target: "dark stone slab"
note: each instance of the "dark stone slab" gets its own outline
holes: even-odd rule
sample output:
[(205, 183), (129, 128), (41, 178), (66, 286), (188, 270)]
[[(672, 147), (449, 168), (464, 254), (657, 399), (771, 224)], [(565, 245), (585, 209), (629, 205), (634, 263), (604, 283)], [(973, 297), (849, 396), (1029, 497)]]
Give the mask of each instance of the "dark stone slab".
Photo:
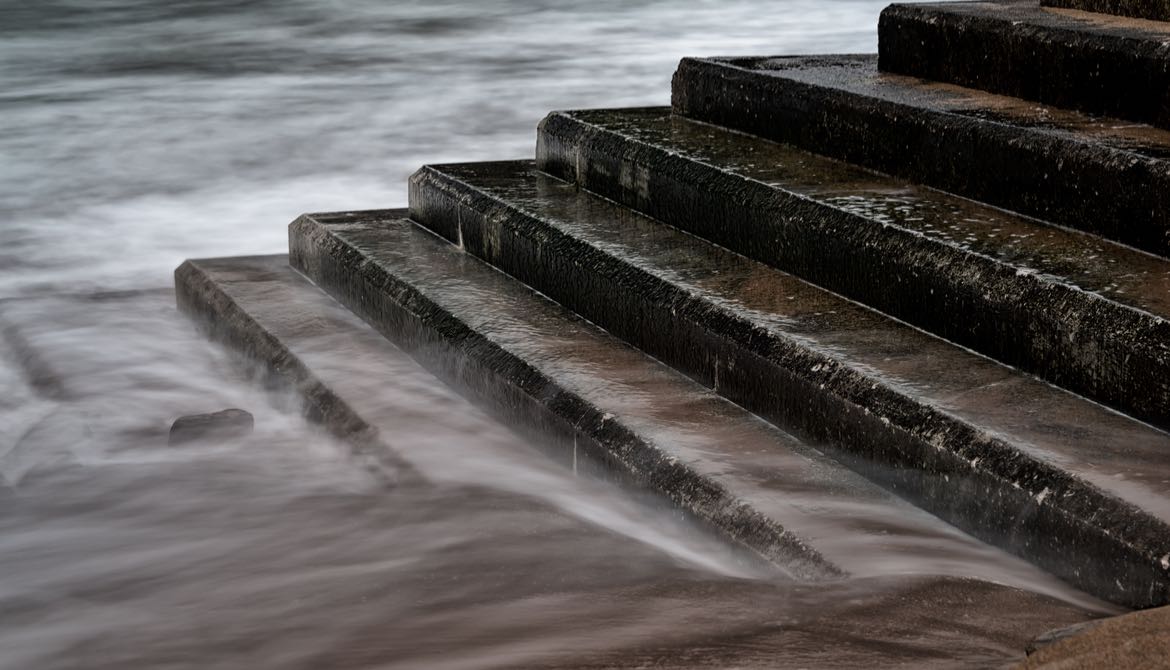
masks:
[(305, 215), (290, 227), (291, 263), (455, 388), (462, 389), (512, 425), (536, 424), (578, 464), (588, 459), (621, 480), (655, 492), (738, 543), (760, 553), (796, 579), (829, 580), (848, 574), (862, 575), (891, 566), (913, 573), (924, 542), (931, 547), (928, 570), (955, 560), (978, 543), (820, 454), (817, 448), (777, 429), (676, 371), (621, 342), (562, 307), (403, 219), (401, 211)]
[(1170, 127), (1170, 23), (1156, 23), (1103, 15), (1057, 12), (1041, 9), (1034, 0), (1000, 0), (992, 2), (973, 2), (891, 5), (882, 13), (879, 25), (879, 70), (924, 78), (1080, 110)]
[(673, 108), (684, 116), (756, 134), (1066, 226), (1094, 233), (1161, 255), (1170, 255), (1170, 132), (959, 87), (878, 72), (876, 56), (827, 56), (723, 59), (684, 59), (674, 77)]
[(1041, 0), (1040, 4), (1047, 7), (1061, 8), (1134, 17), (1160, 21), (1170, 21), (1170, 1), (1166, 0)]
[(937, 334), (1161, 426), (1170, 426), (1170, 262), (1093, 236), (1055, 226), (754, 137), (673, 116), (666, 109), (554, 112), (542, 122), (538, 135), (538, 166), (543, 170), (730, 249), (794, 274)]
[(753, 412), (814, 442), (832, 446), (835, 457), (959, 527), (1021, 555), (1094, 594), (1127, 605), (1155, 604), (1170, 599), (1170, 501), (1165, 487), (1170, 436), (857, 305), (762, 264), (690, 236), (533, 170), (531, 162), (425, 167), (411, 179), (411, 215), (415, 220)]

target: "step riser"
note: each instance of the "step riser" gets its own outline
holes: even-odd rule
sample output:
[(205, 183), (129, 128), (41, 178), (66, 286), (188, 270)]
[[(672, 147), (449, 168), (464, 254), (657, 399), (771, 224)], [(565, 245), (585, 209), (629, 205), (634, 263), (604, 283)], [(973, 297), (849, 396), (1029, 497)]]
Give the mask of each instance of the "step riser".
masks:
[(1161, 21), (1170, 21), (1170, 3), (1166, 0), (1040, 0), (1042, 6), (1111, 14)]
[(987, 17), (964, 16), (917, 5), (892, 5), (883, 12), (879, 23), (879, 68), (884, 71), (951, 83), (1063, 107), (1170, 127), (1170, 57), (1160, 40), (1143, 41), (1122, 36), (1078, 34), (1069, 30), (1038, 31), (1034, 26), (1023, 24), (1000, 12), (990, 12)]
[(538, 135), (537, 158), (540, 169), (739, 253), (797, 275), (953, 341), (1159, 425), (1170, 427), (1170, 324), (1064, 284), (1046, 282), (986, 258), (754, 181), (592, 127), (556, 112), (543, 120)]
[[(968, 532), (1023, 556), (1095, 595), (1132, 606), (1165, 601), (1170, 595), (1166, 575), (1145, 550), (1136, 548), (1085, 521), (1102, 510), (1132, 528), (1162, 527), (1161, 523), (1048, 466), (1030, 460), (998, 441), (834, 363), (795, 342), (772, 339), (665, 284), (562, 234), (482, 193), (423, 168), (411, 181), (411, 216), (418, 222), (462, 241), (464, 249), (539, 290), (611, 332), (687, 374), (749, 410), (812, 441), (834, 446), (834, 455), (853, 468)], [(1061, 492), (1038, 504), (1032, 491), (1039, 481)], [(1056, 502), (1086, 506), (1077, 511), (1056, 506)]]
[[(394, 274), (394, 270), (364, 260), (359, 251), (333, 235), (311, 217), (301, 217), (290, 226), (290, 264), (432, 372), (507, 423), (562, 447), (566, 462), (593, 461), (605, 469), (593, 474), (660, 493), (697, 521), (758, 554), (796, 578), (808, 580), (836, 579), (844, 574), (789, 532), (733, 497), (715, 483), (699, 475), (638, 437), (634, 432), (465, 325)], [(582, 455), (581, 461), (573, 458), (574, 451)]]
[(861, 165), (984, 202), (1113, 239), (1170, 258), (1170, 171), (1164, 163), (1105, 149), (1091, 150), (1056, 135), (1019, 132), (1013, 127), (872, 98), (777, 77), (764, 77), (747, 70), (694, 59), (683, 59), (673, 79), (672, 106), (677, 113), (693, 119), (732, 128)]

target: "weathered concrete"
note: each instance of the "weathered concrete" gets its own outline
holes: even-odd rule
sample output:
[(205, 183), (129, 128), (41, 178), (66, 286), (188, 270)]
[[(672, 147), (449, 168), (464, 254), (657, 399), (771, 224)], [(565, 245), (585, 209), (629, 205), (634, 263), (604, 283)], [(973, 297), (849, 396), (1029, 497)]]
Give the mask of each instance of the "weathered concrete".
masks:
[[(678, 668), (922, 667), (941, 668), (991, 667), (1022, 659), (1024, 643), (1045, 629), (1086, 620), (1093, 612), (1032, 593), (978, 580), (919, 575), (795, 583), (780, 578), (763, 580), (681, 580), (645, 557), (639, 569), (653, 571), (653, 583), (600, 591), (578, 563), (549, 565), (533, 556), (533, 562), (512, 567), (461, 560), (427, 564), (417, 579), (393, 587), (410, 589), (424, 603), (450, 600), (450, 581), (477, 569), (498, 576), (522, 570), (533, 600), (547, 612), (550, 598), (559, 613), (571, 605), (565, 594), (613, 601), (637, 603), (634, 617), (651, 611), (664, 632), (593, 650), (585, 649), (524, 663), (526, 667), (573, 669), (642, 666)], [(476, 409), (464, 400), (431, 387), (418, 389), (421, 402), (407, 410), (380, 402), (379, 387), (415, 376), (416, 363), (286, 265), (284, 256), (190, 261), (175, 275), (183, 309), (228, 346), (271, 358), (246, 359), (292, 381), (314, 403), (316, 383), (329, 390), (336, 403), (330, 416), (352, 415), (380, 436), (384, 448), (400, 449), (399, 433), (432, 434), (436, 441), (460, 438), (448, 428)], [(393, 661), (430, 651), (401, 639), (414, 629), (380, 625), (367, 636), (359, 632), (330, 660)], [(581, 523), (571, 537), (555, 536), (546, 541), (606, 545), (608, 534)], [(534, 514), (516, 522), (526, 535), (549, 532), (548, 514)], [(872, 565), (893, 556), (878, 546), (850, 557), (856, 565)], [(870, 532), (864, 514), (870, 503), (861, 500), (849, 532)], [(932, 555), (940, 540), (937, 533), (925, 532), (916, 551)], [(845, 471), (839, 504), (842, 508), (858, 494)], [(364, 213), (370, 238), (383, 226), (385, 213)], [(391, 513), (385, 523), (429, 523), (434, 519)], [(896, 501), (892, 511), (910, 516), (908, 531), (916, 527), (919, 513)], [(455, 513), (472, 514), (483, 499), (463, 497), (467, 510), (454, 501)], [(716, 625), (686, 609), (699, 602)], [(392, 507), (418, 500), (397, 496), (386, 501)], [(430, 484), (410, 481), (394, 488), (395, 492)], [(509, 595), (514, 597), (518, 582), (504, 581)], [(476, 597), (492, 598), (498, 590), (475, 591)], [(447, 246), (422, 233), (431, 248)], [(497, 321), (490, 330), (500, 334), (508, 322)], [(459, 265), (478, 265), (446, 253)], [(306, 385), (300, 369), (317, 382)], [(507, 603), (485, 600), (495, 610)], [(443, 556), (465, 556), (468, 552), (454, 551)], [(491, 547), (502, 537), (492, 533)], [(676, 624), (666, 612), (678, 614)]]
[(924, 542), (936, 556), (957, 556), (974, 548), (973, 540), (820, 454), (815, 448), (771, 426), (672, 369), (635, 350), (526, 287), (450, 246), (391, 211), (305, 216), (290, 226), (291, 263), (438, 375), (493, 407), (493, 412), (519, 424), (538, 422), (578, 465), (586, 456), (624, 479), (658, 493), (741, 544), (761, 554), (798, 579), (837, 579), (845, 574), (868, 574), (883, 565), (909, 571)]
[(776, 270), (700, 240), (536, 172), (530, 162), (424, 167), (411, 180), (411, 218), (750, 410), (813, 441), (835, 445), (837, 457), (941, 517), (989, 541), (1012, 550), (1094, 594), (1125, 605), (1159, 604), (1170, 599), (1170, 502), (1165, 487), (1170, 436), (885, 317)]
[(937, 334), (1164, 427), (1170, 426), (1170, 262), (1097, 237), (1064, 229), (754, 137), (671, 116), (666, 109), (554, 112), (541, 123), (536, 154), (541, 169), (730, 249), (794, 274)]
[(879, 70), (946, 82), (1059, 106), (1170, 127), (1170, 24), (1099, 15), (1042, 10), (1034, 0), (998, 0), (991, 2), (974, 2), (892, 5), (882, 12), (879, 28)]
[(1102, 235), (1160, 255), (1170, 255), (1170, 132), (1148, 126), (1128, 124), (969, 89), (878, 72), (875, 56), (823, 56), (725, 59), (683, 59), (673, 81), (673, 108), (684, 116), (753, 133), (1074, 228)]
[(1093, 12), (1120, 15), (1160, 21), (1170, 21), (1170, 0), (1041, 0), (1040, 4), (1047, 7), (1063, 8)]

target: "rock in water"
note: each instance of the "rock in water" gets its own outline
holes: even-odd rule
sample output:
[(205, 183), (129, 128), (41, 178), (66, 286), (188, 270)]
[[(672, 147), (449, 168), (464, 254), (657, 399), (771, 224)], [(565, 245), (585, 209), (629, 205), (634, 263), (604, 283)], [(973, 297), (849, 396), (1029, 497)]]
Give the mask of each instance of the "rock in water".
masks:
[(250, 435), (254, 427), (254, 419), (252, 413), (239, 409), (227, 409), (219, 412), (181, 417), (172, 424), (169, 436), (169, 445), (177, 445), (197, 441), (234, 439)]

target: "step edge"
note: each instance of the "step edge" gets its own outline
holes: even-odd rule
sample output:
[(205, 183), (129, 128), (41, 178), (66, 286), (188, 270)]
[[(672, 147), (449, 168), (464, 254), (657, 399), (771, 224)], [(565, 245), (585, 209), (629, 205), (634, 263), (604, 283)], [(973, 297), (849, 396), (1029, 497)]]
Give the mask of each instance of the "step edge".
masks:
[[(675, 74), (685, 65), (702, 69), (725, 68), (747, 77), (767, 77), (784, 80), (786, 84), (803, 90), (824, 89), (855, 100), (871, 100), (883, 107), (897, 111), (931, 115), (973, 125), (989, 125), (1016, 130), (1033, 142), (1051, 142), (1077, 148), (1091, 147), (1094, 152), (1107, 154), (1113, 158), (1136, 160), (1170, 168), (1170, 159), (1153, 158), (1129, 149), (1105, 145), (1092, 145), (1079, 139), (1070, 131), (1054, 131), (1042, 128), (1025, 128), (1018, 125), (994, 119), (978, 118), (945, 110), (920, 107), (910, 104), (839, 88), (833, 88), (812, 84), (794, 79), (765, 74), (733, 62), (745, 58), (703, 57), (683, 57)], [(876, 58), (877, 54), (832, 54), (820, 55), (794, 54), (760, 57), (771, 59), (839, 59)], [(1139, 123), (1132, 120), (1109, 117), (1102, 118), (1128, 124)], [(750, 131), (736, 131), (758, 138)], [(958, 86), (972, 91), (981, 92), (976, 89)], [(899, 74), (889, 73), (894, 76), (907, 77)], [(1023, 216), (1031, 215), (1012, 211)], [(1067, 110), (1082, 114), (1076, 110)]]
[[(735, 59), (683, 58), (672, 80), (672, 111), (686, 118), (732, 127), (753, 135), (793, 144), (824, 155), (885, 172), (1032, 217), (1096, 235), (1170, 259), (1170, 228), (1157, 225), (1157, 213), (1170, 210), (1170, 161), (1106, 143), (1096, 145), (1085, 142), (1074, 130), (1055, 130), (1022, 126), (854, 91), (831, 83), (799, 81), (773, 71), (761, 72), (736, 64)], [(796, 100), (818, 104), (824, 110), (857, 115), (862, 123), (893, 127), (916, 142), (926, 142), (912, 153), (914, 160), (892, 162), (892, 138), (878, 143), (842, 142), (862, 131), (856, 128), (831, 140), (822, 137), (828, 128), (825, 119), (802, 111)], [(927, 138), (963, 137), (962, 152), (991, 151), (991, 155), (1026, 159), (1026, 163), (1012, 163), (1022, 179), (1009, 189), (1002, 175), (940, 170), (927, 157), (955, 151)], [(709, 90), (729, 91), (729, 98), (744, 97), (744, 105), (761, 104), (768, 115), (803, 115), (814, 137), (807, 142), (794, 142), (786, 136), (771, 133), (758, 121), (759, 112), (747, 117), (709, 95)], [(875, 67), (873, 56), (790, 56), (796, 67), (833, 66), (867, 71)], [(1118, 197), (1102, 198), (1096, 189), (1103, 184), (1117, 189)], [(919, 125), (906, 125), (905, 118), (918, 119)], [(1141, 227), (1125, 224), (1137, 220)], [(1022, 171), (1024, 164), (1036, 168)], [(760, 102), (775, 99), (777, 104)], [(1133, 184), (1145, 185), (1136, 191)], [(1118, 121), (1131, 126), (1136, 122)]]
[[(569, 118), (573, 123), (586, 126), (601, 134), (614, 135), (644, 151), (652, 151), (669, 160), (699, 165), (725, 176), (769, 191), (783, 193), (784, 197), (831, 211), (836, 215), (891, 230), (907, 239), (925, 240), (932, 245), (952, 251), (1002, 269), (996, 270), (1015, 275), (1032, 277), (1077, 294), (1087, 294), (1116, 308), (1154, 321), (1159, 324), (1170, 324), (1170, 317), (1163, 317), (1142, 308), (1120, 302), (1106, 295), (1080, 287), (1055, 275), (1044, 273), (1019, 274), (1020, 268), (982, 252), (968, 250), (956, 243), (913, 231), (896, 223), (879, 224), (866, 217), (806, 195), (750, 177), (727, 171), (710, 162), (674, 154), (653, 144), (614, 131), (573, 116), (574, 112), (591, 110), (560, 110), (549, 113), (545, 118)], [(1170, 260), (1147, 251), (1118, 242), (1093, 233), (1049, 222), (981, 202), (977, 204), (999, 210), (1042, 226), (1056, 227), (1073, 234), (1091, 237), (1164, 261)], [(762, 142), (777, 143), (771, 140), (733, 129), (687, 118), (687, 122), (710, 126), (719, 130), (739, 134)], [(858, 166), (883, 178), (898, 179), (877, 171)], [(919, 187), (933, 190), (929, 186), (914, 184)], [(538, 132), (545, 128), (543, 120)], [(823, 156), (828, 159), (843, 162), (831, 157)], [(964, 197), (948, 194), (958, 198)]]
[[(190, 318), (202, 334), (226, 347), (247, 361), (251, 370), (262, 370), (267, 376), (279, 378), (282, 385), (294, 390), (303, 401), (302, 413), (312, 416), (335, 437), (351, 445), (356, 456), (368, 456), (406, 476), (419, 477), (415, 469), (385, 447), (379, 430), (365, 421), (272, 332), (252, 316), (226, 291), (219, 287), (203, 265), (217, 258), (186, 259), (173, 273), (176, 305), (180, 312)], [(216, 314), (229, 316), (248, 324), (248, 329), (257, 337), (249, 338), (240, 337), (243, 331), (232, 333), (215, 318)]]
[[(985, 86), (949, 68), (949, 76), (937, 79), (938, 70), (929, 66), (913, 66), (916, 59), (900, 56), (887, 38), (891, 31), (904, 30), (910, 23), (935, 32), (952, 31), (970, 32), (1037, 41), (1066, 52), (1087, 51), (1071, 56), (1079, 61), (1101, 60), (1100, 54), (1142, 64), (1142, 73), (1170, 81), (1170, 36), (1149, 33), (1148, 37), (1121, 35), (1088, 23), (1081, 27), (1046, 25), (1025, 19), (1023, 24), (1006, 16), (966, 14), (960, 9), (937, 3), (921, 4), (895, 3), (884, 9), (879, 16), (879, 40), (878, 67), (880, 71), (912, 77), (922, 77), (1005, 96), (1019, 96), (1024, 99), (1095, 115), (1108, 115), (1170, 129), (1170, 112), (1162, 108), (1169, 99), (1163, 93), (1161, 101), (1152, 93), (1137, 100), (1117, 101), (1114, 105), (1124, 103), (1124, 109), (1103, 107), (1085, 99), (1083, 87), (1092, 85), (1089, 80), (1078, 80), (1072, 85), (1022, 93), (1018, 84)], [(1098, 96), (1118, 88), (1107, 78), (1097, 77)], [(1026, 62), (1025, 71), (1037, 72), (1045, 61)]]
[[(988, 455), (985, 450), (989, 447), (996, 449), (998, 455), (1004, 457), (1005, 466), (994, 470), (983, 469), (1002, 482), (1001, 486), (1024, 490), (1041, 504), (1054, 499), (1062, 501), (1071, 497), (1078, 501), (1093, 499), (1079, 504), (1081, 515), (1076, 509), (1048, 504), (1064, 517), (1073, 521), (1070, 525), (1079, 526), (1114, 543), (1127, 547), (1151, 566), (1163, 558), (1161, 553), (1166, 547), (1156, 541), (1170, 535), (1170, 524), (1126, 500), (1108, 493), (1082, 478), (1023, 452), (1006, 442), (938, 409), (908, 398), (908, 403), (926, 408), (928, 417), (937, 416), (954, 427), (942, 443), (905, 426), (897, 426), (917, 439), (938, 449), (946, 449), (954, 458), (963, 460), (974, 468)], [(1141, 536), (1118, 541), (1108, 529), (1090, 524), (1087, 520), (1104, 508), (1126, 521), (1125, 527), (1140, 521), (1143, 528), (1156, 527), (1158, 532), (1142, 532)], [(447, 192), (457, 197), (463, 207), (485, 206), (489, 208), (509, 207), (492, 196), (467, 192), (476, 188), (461, 181)], [(1021, 465), (1031, 466), (1036, 478), (1042, 475), (1062, 485), (1058, 488), (1046, 485), (1040, 490), (1031, 490), (1005, 473)], [(837, 393), (838, 397), (869, 414), (869, 409), (845, 393)], [(829, 360), (831, 365), (864, 379), (866, 375)], [(811, 365), (788, 366), (794, 374), (802, 375)], [(879, 381), (878, 385), (891, 395), (906, 397)], [(575, 244), (577, 252), (593, 249), (587, 245)], [(958, 439), (963, 433), (970, 433), (974, 438), (965, 440)], [(566, 239), (563, 233), (554, 230), (551, 236)], [(750, 345), (733, 342), (747, 351), (752, 352)], [(692, 296), (683, 292), (682, 301), (695, 300)], [(946, 442), (957, 443), (959, 448), (947, 449)], [(819, 352), (809, 352), (821, 359), (830, 360)], [(805, 349), (797, 341), (790, 345), (796, 349)], [(775, 364), (770, 356), (760, 356), (764, 360)], [(979, 453), (968, 453), (978, 445)], [(432, 168), (429, 174), (442, 174)], [(581, 258), (581, 253), (574, 253), (573, 258)], [(597, 264), (583, 263), (595, 268)], [(639, 268), (638, 273), (649, 274)], [(505, 268), (497, 268), (509, 274)]]
[[(744, 199), (744, 192), (733, 187), (731, 183), (751, 187), (750, 199), (768, 200), (764, 209), (770, 209), (775, 197), (806, 204), (862, 227), (888, 235), (891, 231), (901, 239), (912, 241), (914, 248), (945, 254), (958, 266), (973, 267), (991, 282), (1009, 290), (999, 292), (1006, 296), (1025, 291), (1036, 295), (1034, 302), (1050, 302), (1054, 293), (1058, 299), (1071, 303), (1071, 307), (1061, 319), (1042, 318), (1038, 322), (1056, 326), (1092, 316), (1092, 312), (1106, 310), (1110, 317), (1109, 332), (1098, 333), (1100, 338), (1111, 339), (1111, 333), (1125, 331), (1125, 351), (1151, 361), (1170, 355), (1170, 320), (1044, 273), (1022, 273), (1021, 268), (979, 252), (965, 250), (955, 244), (902, 228), (896, 224), (885, 224), (786, 189), (724, 170), (708, 162), (679, 155), (655, 145), (591, 123), (566, 112), (554, 112), (543, 121), (538, 132), (538, 155), (544, 160), (550, 136), (567, 145), (574, 144), (577, 161), (549, 160), (537, 166), (563, 180), (581, 185), (581, 157), (598, 137), (612, 138), (632, 148), (621, 153), (623, 160), (656, 168), (666, 165), (681, 165), (687, 173), (693, 165), (707, 171), (701, 187), (724, 198)], [(1157, 404), (1152, 407), (1109, 400), (1105, 382), (1088, 379), (1067, 379), (1050, 382), (1076, 393), (1083, 394), (1130, 418), (1166, 430), (1155, 423)], [(936, 337), (948, 338), (951, 333), (940, 333), (891, 313), (863, 298), (841, 293), (838, 286), (825, 286), (817, 279), (796, 275), (808, 282)], [(1017, 312), (1026, 311), (1025, 299), (984, 301), (989, 307)], [(986, 286), (975, 286), (974, 277), (948, 278), (953, 290), (977, 287), (982, 294)], [(784, 272), (788, 270), (740, 249), (725, 247)], [(636, 211), (643, 210), (619, 197), (615, 201)], [(1003, 363), (1035, 371), (1020, 360)], [(984, 348), (970, 342), (955, 342), (958, 346)], [(569, 127), (568, 132), (558, 132), (557, 125)], [(1057, 372), (1041, 373), (1046, 380)], [(601, 197), (610, 199), (612, 194), (604, 193)], [(1079, 235), (1093, 235), (1074, 230)], [(706, 239), (702, 233), (691, 233)], [(995, 355), (980, 353), (995, 359)], [(1102, 384), (1094, 390), (1092, 384)]]
[[(431, 330), (438, 330), (437, 320), (457, 332), (457, 340), (445, 328), (441, 338), (459, 349), (475, 347), (494, 352), (527, 375), (526, 379), (544, 387), (557, 389), (556, 393), (543, 399), (502, 376), (501, 381), (530, 396), (549, 413), (605, 448), (620, 443), (637, 449), (642, 459), (649, 459), (657, 465), (654, 469), (644, 471), (618, 451), (607, 450), (614, 461), (643, 486), (663, 496), (709, 523), (731, 541), (750, 549), (796, 578), (812, 581), (833, 580), (848, 576), (843, 570), (826, 559), (802, 538), (733, 494), (724, 484), (694, 470), (641, 437), (636, 430), (604, 412), (515, 354), (494, 342), (396, 275), (386, 264), (364, 253), (318, 219), (321, 215), (301, 216), (290, 225), (290, 263), (317, 283), (318, 279), (304, 261), (309, 246), (316, 245), (320, 254), (338, 261), (338, 254), (360, 260), (354, 268), (381, 275), (404, 295), (410, 304), (397, 297), (386, 295), (401, 310), (413, 314)], [(680, 473), (688, 479), (689, 486), (705, 491), (712, 499), (702, 505), (689, 501), (687, 496), (654, 484), (654, 479), (678, 477)], [(361, 308), (339, 288), (317, 284), (394, 343), (395, 337), (367, 319)], [(568, 403), (584, 411), (578, 419), (553, 407), (552, 399), (558, 404)], [(419, 316), (419, 307), (432, 315)], [(421, 226), (422, 233), (435, 234)]]

